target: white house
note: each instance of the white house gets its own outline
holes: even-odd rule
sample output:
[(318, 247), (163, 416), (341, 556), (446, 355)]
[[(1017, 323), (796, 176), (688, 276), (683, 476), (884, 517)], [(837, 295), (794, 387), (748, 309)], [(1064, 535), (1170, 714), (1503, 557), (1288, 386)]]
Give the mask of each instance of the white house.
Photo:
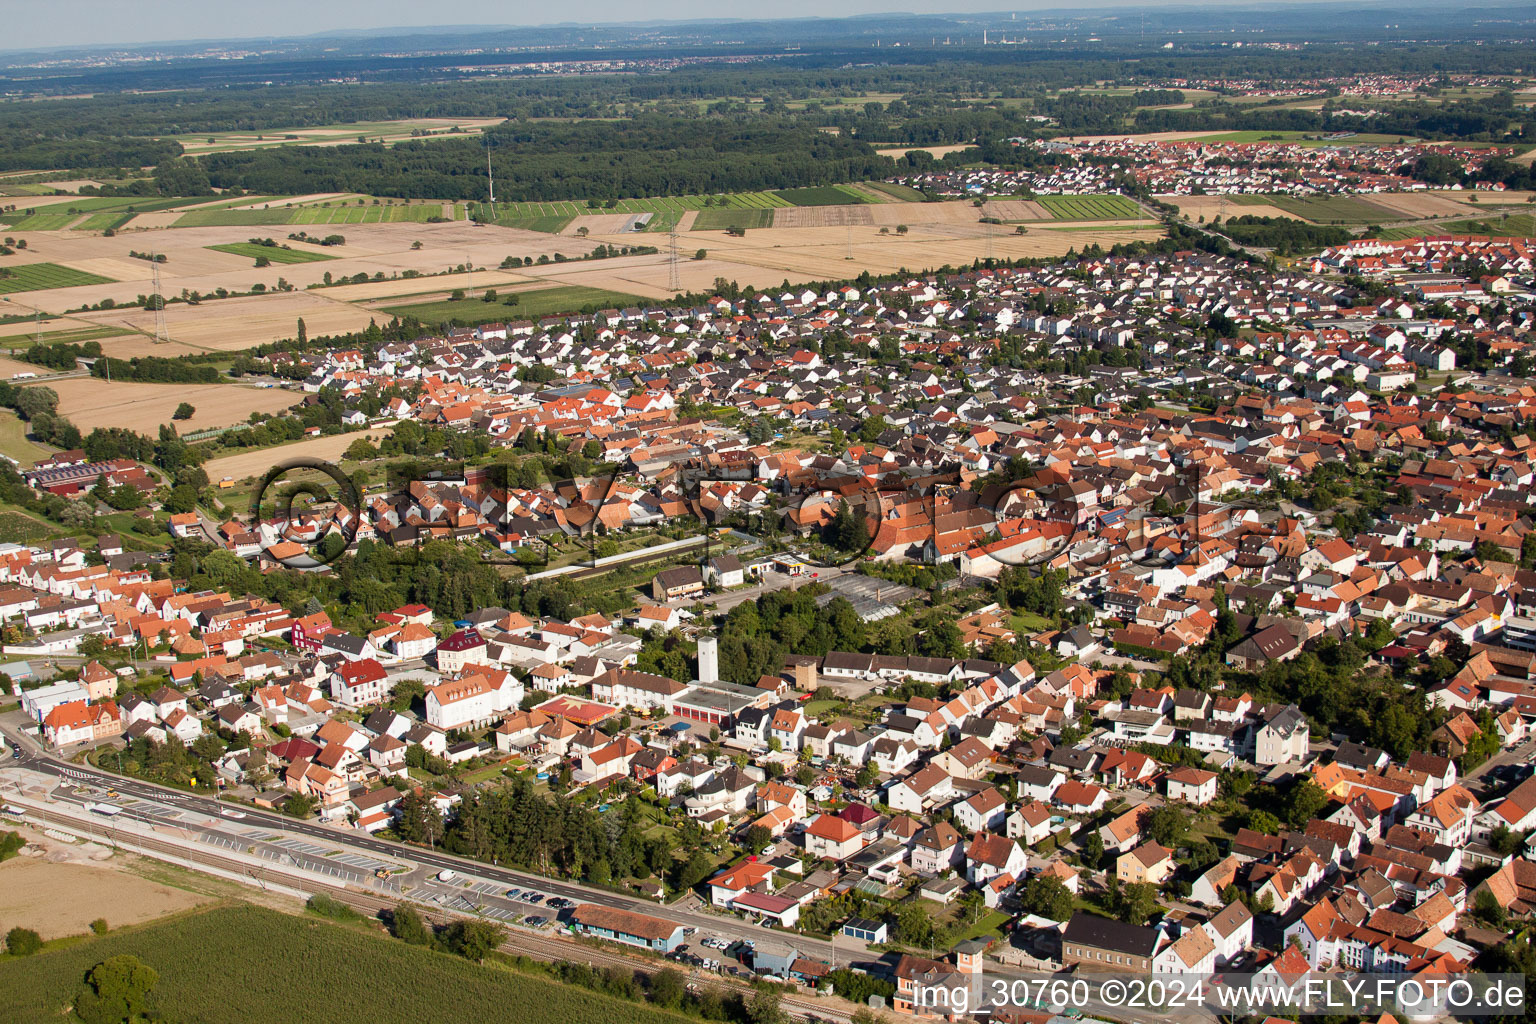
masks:
[(502, 678), (500, 683), (494, 683), (484, 674), (478, 674), (441, 683), (428, 690), (426, 698), (427, 721), (432, 726), (445, 730), (479, 727), (489, 724), (521, 703), (523, 692), (523, 685), (508, 673), (495, 673)]

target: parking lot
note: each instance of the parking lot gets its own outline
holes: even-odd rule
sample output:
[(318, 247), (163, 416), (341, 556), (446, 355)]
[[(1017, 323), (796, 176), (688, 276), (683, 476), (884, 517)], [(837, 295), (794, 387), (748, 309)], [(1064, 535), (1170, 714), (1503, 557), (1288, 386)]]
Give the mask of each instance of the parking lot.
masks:
[(746, 971), (740, 964), (749, 958), (755, 945), (752, 940), (729, 940), (716, 935), (699, 935), (696, 929), (686, 929), (685, 934), (686, 941), (667, 955), (670, 959), (707, 971), (731, 973), (740, 973)]

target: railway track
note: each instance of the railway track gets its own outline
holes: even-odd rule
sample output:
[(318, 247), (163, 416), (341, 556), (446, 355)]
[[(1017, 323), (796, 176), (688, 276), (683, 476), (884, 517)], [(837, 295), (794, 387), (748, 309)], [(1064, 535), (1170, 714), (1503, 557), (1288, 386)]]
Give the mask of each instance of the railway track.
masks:
[[(404, 900), (419, 908), (424, 919), (435, 925), (445, 925), (455, 919), (477, 916), (405, 897), (391, 898), (307, 874), (298, 876), (272, 869), (255, 869), (245, 862), (195, 844), (174, 842), (150, 835), (113, 828), (107, 821), (99, 822), (45, 808), (27, 808), (29, 818), (124, 849), (186, 865), (205, 868), (222, 876), (234, 875), (260, 887), (267, 883), (312, 894), (324, 894), (376, 920)], [(753, 986), (736, 978), (694, 971), (654, 956), (641, 955), (560, 936), (535, 934), (514, 927), (505, 929), (506, 938), (498, 948), (503, 952), (551, 963), (586, 961), (590, 966), (654, 972), (670, 966), (682, 972), (689, 985), (710, 985), (751, 995)], [(852, 1010), (843, 1002), (784, 994), (780, 1005), (793, 1016), (850, 1024)]]

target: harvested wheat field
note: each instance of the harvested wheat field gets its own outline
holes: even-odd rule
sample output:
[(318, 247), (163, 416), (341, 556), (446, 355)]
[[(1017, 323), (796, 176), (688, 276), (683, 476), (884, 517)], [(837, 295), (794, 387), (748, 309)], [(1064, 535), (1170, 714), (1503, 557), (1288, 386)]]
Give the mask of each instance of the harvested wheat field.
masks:
[(51, 381), (48, 385), (60, 395), (59, 411), (86, 432), (98, 426), (130, 427), (153, 437), (159, 424), (172, 423), (172, 414), (181, 402), (190, 402), (197, 411), (189, 420), (173, 422), (180, 434), (245, 422), (252, 412), (274, 413), (296, 404), (303, 396), (279, 388), (263, 389), (233, 384), (156, 384), (109, 381), (88, 377)]
[[(167, 260), (158, 264), (162, 294), (246, 292), (259, 283), (275, 291), (280, 279), (298, 289), (360, 274), (387, 279), (412, 271), (420, 275), (436, 274), (463, 264), (493, 269), (509, 256), (533, 258), (561, 253), (572, 258), (588, 253), (596, 243), (587, 240), (460, 221), (441, 224), (396, 224), (342, 225), (346, 245), (326, 247), (288, 240), (289, 227), (222, 226), (121, 233), (111, 238), (89, 233), (62, 231), (29, 233), (28, 262), (52, 262), (111, 278), (111, 282), (25, 293), (26, 299), (54, 312), (110, 300), (121, 306), (153, 291), (154, 263), (129, 257), (130, 250), (163, 254)], [(295, 250), (330, 257), (313, 262), (256, 268), (252, 257), (211, 250), (210, 246), (244, 242), (253, 237), (270, 238)], [(413, 285), (394, 286), (394, 294), (412, 290)], [(625, 243), (636, 244), (634, 236), (626, 236)]]
[(901, 158), (908, 152), (919, 151), (930, 153), (937, 160), (951, 153), (959, 152), (972, 147), (964, 144), (959, 145), (882, 147), (875, 150), (877, 155)]
[(1202, 217), (1209, 222), (1220, 216), (1232, 217), (1249, 216), (1287, 218), (1307, 222), (1303, 218), (1274, 205), (1240, 203), (1233, 197), (1225, 197), (1210, 195), (1194, 196), (1158, 196), (1159, 200), (1176, 205), (1181, 214), (1196, 220)]
[(986, 203), (980, 210), (981, 215), (998, 218), (1007, 221), (1034, 220), (1053, 220), (1052, 214), (1043, 206), (1037, 202), (1022, 200), (994, 200)]
[(1476, 204), (1470, 204), (1465, 200), (1466, 193), (1386, 193), (1372, 194), (1365, 197), (1371, 204), (1391, 210), (1406, 219), (1464, 216), (1476, 209)]
[(838, 227), (853, 225), (870, 225), (874, 223), (871, 205), (833, 205), (808, 207), (787, 207), (774, 210), (772, 223), (774, 229), (788, 229)]
[(195, 351), (234, 351), (295, 336), (297, 319), (304, 318), (309, 336), (345, 333), (367, 328), (371, 316), (366, 310), (324, 297), (323, 292), (292, 292), (210, 301), (195, 305), (180, 304), (168, 305), (164, 312), (169, 344), (154, 343), (155, 313), (142, 308), (118, 309), (80, 314), (80, 318), (104, 325), (131, 328), (142, 335), (104, 340), (102, 345), (109, 355), (122, 358), (138, 355), (180, 355)]
[(92, 921), (104, 917), (111, 929), (131, 925), (194, 907), (206, 901), (204, 897), (119, 870), (114, 863), (125, 859), (115, 855), (110, 864), (90, 860), (90, 854), (111, 855), (106, 846), (65, 846), (59, 844), (45, 856), (19, 856), (0, 865), (0, 920), (8, 927), (33, 928), (45, 941), (88, 932)]
[(37, 374), (51, 372), (40, 366), (5, 356), (0, 356), (0, 378), (9, 378), (19, 373), (26, 373)]
[(590, 234), (609, 235), (626, 235), (634, 238), (630, 245), (656, 244), (661, 235), (653, 233), (646, 242), (646, 233), (632, 230), (633, 224), (642, 214), (619, 213), (621, 214), (593, 214), (577, 216), (560, 231), (559, 235), (576, 236), (580, 228), (586, 228)]
[[(0, 206), (22, 210), (31, 210), (46, 206), (71, 203), (79, 198), (71, 195), (16, 195), (0, 197)], [(26, 232), (25, 237), (31, 238), (32, 232)]]
[(1077, 143), (1086, 143), (1104, 141), (1148, 142), (1181, 141), (1197, 138), (1212, 137), (1230, 133), (1207, 131), (1172, 131), (1152, 133), (1135, 133), (1100, 135), (1085, 135), (1068, 137), (1062, 141)]
[(1001, 259), (1053, 257), (1094, 244), (1107, 247), (1117, 243), (1161, 237), (1162, 227), (1095, 223), (1064, 225), (1084, 230), (1060, 231), (1032, 227), (1027, 235), (1016, 235), (1012, 229), (993, 225), (913, 225), (907, 235), (880, 235), (874, 227), (801, 229), (772, 228), (748, 232), (746, 238), (736, 238), (709, 231), (706, 246), (713, 260), (768, 268), (792, 281), (838, 279), (866, 269), (873, 273), (966, 264), (989, 255)]
[(273, 466), (286, 460), (302, 456), (339, 462), (347, 448), (361, 437), (377, 442), (389, 435), (388, 431), (371, 430), (311, 438), (285, 445), (231, 455), (211, 460), (202, 465), (211, 481), (217, 482), (227, 477), (239, 481), (263, 475)]
[(62, 180), (43, 182), (43, 186), (48, 188), (71, 193), (78, 193), (81, 187), (86, 186), (100, 187), (101, 182), (91, 179), (72, 179), (68, 180)]

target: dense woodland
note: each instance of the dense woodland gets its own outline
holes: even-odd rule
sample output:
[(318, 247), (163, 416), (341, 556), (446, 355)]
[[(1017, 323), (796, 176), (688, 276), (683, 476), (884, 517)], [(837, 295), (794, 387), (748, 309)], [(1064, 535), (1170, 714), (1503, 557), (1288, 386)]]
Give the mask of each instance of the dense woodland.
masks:
[[(484, 199), (484, 153), (477, 138), (442, 136), (389, 149), (371, 145), (224, 153), (173, 164), (183, 147), (171, 137), (230, 131), (263, 133), (348, 123), (431, 117), (506, 117), (510, 122), (491, 134), (494, 162), (507, 199), (599, 198), (820, 184), (893, 173), (866, 145), (980, 144), (993, 160), (1007, 153), (998, 143), (1011, 137), (1127, 130), (1359, 130), (1361, 122), (1323, 110), (1280, 110), (1279, 102), (1235, 105), (1220, 97), (1175, 110), (1183, 96), (1154, 86), (1171, 78), (1241, 76), (1259, 82), (1344, 74), (1511, 73), (1527, 65), (1529, 52), (1517, 46), (1318, 46), (1294, 52), (1244, 52), (1239, 67), (1232, 54), (1207, 48), (1174, 54), (1126, 42), (1089, 55), (1050, 49), (885, 52), (880, 62), (835, 60), (829, 53), (726, 65), (695, 65), (654, 73), (455, 79), (424, 67), (397, 76), (378, 74), (365, 84), (235, 85), (213, 89), (103, 93), (83, 98), (0, 104), (0, 171), (48, 168), (128, 172), (159, 166), (155, 180), (112, 187), (174, 195), (200, 195), (212, 184), (274, 193), (331, 190), (440, 198)], [(1442, 103), (1385, 103), (1369, 131), (1492, 141), (1521, 128), (1524, 115), (1508, 94)], [(1078, 91), (1105, 80), (1149, 86), (1133, 94)]]
[(881, 177), (892, 173), (894, 161), (877, 156), (865, 143), (775, 117), (733, 121), (690, 120), (649, 114), (627, 122), (510, 123), (491, 132), (487, 140), (465, 139), (322, 148), (284, 148), (210, 155), (202, 160), (213, 186), (271, 193), (351, 191), (418, 197), (484, 200), (487, 196), (485, 145), (491, 146), (498, 198), (509, 200), (541, 200), (748, 191)]

